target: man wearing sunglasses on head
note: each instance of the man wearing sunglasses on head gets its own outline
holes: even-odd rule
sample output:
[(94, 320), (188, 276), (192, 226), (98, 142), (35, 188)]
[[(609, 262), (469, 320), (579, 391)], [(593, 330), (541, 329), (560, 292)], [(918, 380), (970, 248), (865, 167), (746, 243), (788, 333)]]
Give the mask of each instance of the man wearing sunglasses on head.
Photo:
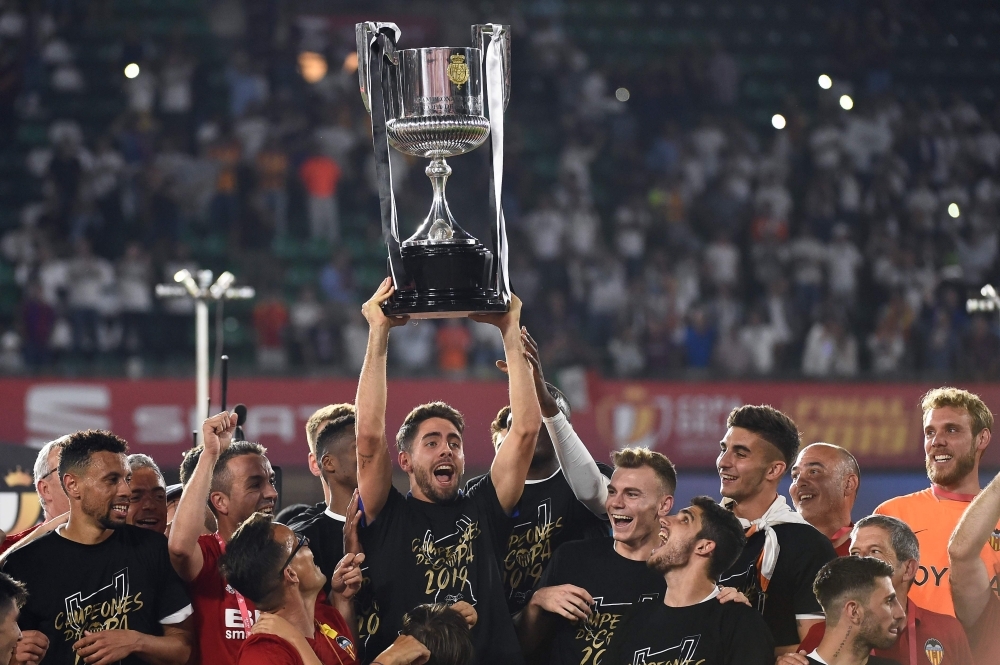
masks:
[[(220, 568), (229, 584), (254, 603), (262, 614), (240, 650), (237, 662), (242, 665), (356, 665), (358, 661), (354, 638), (349, 628), (353, 620), (352, 599), (362, 584), (361, 564), (365, 554), (346, 554), (337, 566), (330, 581), (332, 607), (316, 600), (328, 580), (314, 561), (307, 537), (296, 534), (286, 526), (272, 522), (271, 516), (256, 512), (237, 529), (219, 562)], [(402, 635), (388, 648), (374, 659), (383, 665), (420, 665), (426, 662), (431, 652), (413, 637)]]

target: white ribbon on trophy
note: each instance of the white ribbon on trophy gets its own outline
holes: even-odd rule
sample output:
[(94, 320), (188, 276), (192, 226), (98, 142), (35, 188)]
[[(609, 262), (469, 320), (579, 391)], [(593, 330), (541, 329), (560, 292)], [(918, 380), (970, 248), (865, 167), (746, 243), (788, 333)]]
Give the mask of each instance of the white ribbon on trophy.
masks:
[(497, 286), (506, 302), (510, 302), (510, 291), (508, 271), (508, 251), (501, 199), (504, 157), (503, 147), (504, 143), (504, 43), (507, 38), (506, 33), (499, 24), (490, 24), (490, 41), (486, 51), (486, 75), (488, 104), (491, 136), (494, 196), (496, 211), (496, 227), (498, 242), (497, 250), (498, 254), (497, 259), (500, 263), (498, 271), (501, 281)]

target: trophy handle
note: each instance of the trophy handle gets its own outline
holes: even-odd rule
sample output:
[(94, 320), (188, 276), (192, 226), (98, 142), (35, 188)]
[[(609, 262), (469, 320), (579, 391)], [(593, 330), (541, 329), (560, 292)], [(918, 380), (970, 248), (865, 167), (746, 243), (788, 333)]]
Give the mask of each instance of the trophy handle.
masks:
[(503, 83), (503, 108), (506, 109), (509, 102), (511, 85), (511, 69), (510, 65), (511, 53), (510, 26), (495, 24), (477, 24), (471, 26), (473, 47), (480, 49), (482, 66), (485, 67), (486, 61), (485, 35), (490, 35), (492, 39), (500, 41), (499, 45), (502, 51)]
[(384, 39), (385, 54), (392, 64), (398, 65), (399, 61), (395, 46), (401, 36), (401, 31), (394, 23), (369, 21), (356, 24), (356, 39), (358, 62), (358, 72), (360, 92), (366, 111), (371, 115), (371, 84), (370, 47), (383, 31), (391, 30), (393, 34), (393, 39)]

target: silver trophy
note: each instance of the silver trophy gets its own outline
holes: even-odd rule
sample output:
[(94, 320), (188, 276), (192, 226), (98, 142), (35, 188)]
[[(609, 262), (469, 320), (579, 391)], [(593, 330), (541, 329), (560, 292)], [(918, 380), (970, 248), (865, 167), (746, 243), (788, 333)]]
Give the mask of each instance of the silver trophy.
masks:
[[(456, 223), (445, 197), (446, 182), (452, 171), (445, 158), (470, 152), (483, 144), (494, 131), (494, 159), (502, 157), (503, 112), (509, 99), (510, 45), (508, 26), (482, 25), (472, 26), (473, 47), (443, 47), (397, 50), (394, 45), (400, 34), (394, 24), (365, 22), (356, 25), (360, 84), (363, 100), (372, 117), (377, 166), (383, 162), (379, 179), (383, 218), (390, 255), (389, 265), (397, 291), (385, 308), (388, 313), (428, 317), (461, 316), (471, 312), (505, 311), (509, 297), (506, 285), (506, 239), (499, 204), (499, 182), (494, 192), (496, 255)], [(429, 212), (412, 235), (400, 241), (386, 147), (379, 145), (382, 123), (387, 144), (402, 153), (431, 159), (425, 171), (431, 181), (433, 197)], [(489, 114), (484, 106), (484, 79), (487, 83), (487, 99), (494, 95)], [(484, 42), (488, 36), (493, 60), (486, 62)]]

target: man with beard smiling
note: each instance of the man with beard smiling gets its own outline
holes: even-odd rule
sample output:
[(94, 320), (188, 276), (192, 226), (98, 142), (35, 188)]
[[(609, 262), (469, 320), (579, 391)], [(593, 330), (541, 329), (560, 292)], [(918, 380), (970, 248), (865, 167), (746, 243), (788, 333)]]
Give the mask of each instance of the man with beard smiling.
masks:
[(477, 664), (515, 665), (523, 661), (503, 595), (498, 556), (510, 532), (510, 515), (520, 499), (541, 421), (524, 340), (525, 331), (519, 325), (521, 303), (514, 295), (507, 312), (474, 317), (478, 320), (498, 326), (502, 335), (508, 369), (512, 425), (494, 460), (488, 478), (466, 494), (459, 491), (464, 465), (464, 420), (458, 411), (440, 401), (416, 406), (405, 419), (396, 436), (398, 463), (409, 479), (410, 491), (405, 497), (392, 486), (392, 465), (387, 447), (385, 415), (387, 398), (386, 363), (390, 328), (407, 323), (406, 317), (387, 318), (380, 306), (394, 293), (391, 279), (387, 278), (361, 310), (369, 324), (368, 347), (358, 387), (356, 403), (358, 485), (365, 524), (359, 531), (381, 624), (365, 644), (369, 655), (383, 651), (399, 633), (403, 614), (419, 604), (468, 602), (478, 611), (478, 622), (472, 631)]
[(665, 589), (664, 578), (647, 567), (646, 562), (658, 541), (659, 519), (670, 512), (676, 485), (676, 475), (673, 465), (664, 455), (644, 448), (626, 448), (613, 454), (615, 469), (608, 487), (606, 510), (611, 520), (613, 536), (568, 542), (557, 551), (528, 604), (517, 618), (518, 634), (524, 651), (533, 662), (567, 665), (599, 665), (610, 638), (624, 611), (633, 604), (660, 601)]
[(851, 533), (853, 526), (851, 512), (856, 499), (860, 483), (860, 468), (854, 456), (844, 448), (826, 443), (813, 443), (801, 451), (792, 467), (789, 494), (796, 509), (804, 519), (830, 539), (838, 556), (849, 555)]
[(43, 662), (106, 665), (119, 660), (127, 664), (182, 665), (191, 654), (191, 603), (171, 566), (164, 536), (126, 524), (129, 502), (129, 472), (126, 463), (127, 443), (110, 432), (90, 430), (71, 434), (62, 449), (58, 472), (71, 504), (67, 524), (10, 554), (3, 571), (25, 583), (30, 593), (18, 622), (24, 630), (42, 630), (50, 642)]
[(871, 655), (872, 649), (887, 649), (895, 643), (904, 624), (905, 614), (891, 582), (892, 568), (886, 562), (870, 557), (839, 557), (825, 565), (818, 574), (814, 584), (815, 594), (826, 614), (826, 632), (819, 646), (806, 657), (811, 665), (898, 665), (897, 661)]
[(760, 611), (774, 638), (776, 655), (794, 651), (812, 625), (823, 620), (822, 611), (812, 591), (812, 584), (819, 569), (836, 555), (830, 540), (788, 507), (784, 498), (778, 494), (779, 482), (798, 451), (800, 437), (795, 423), (783, 413), (769, 406), (745, 405), (735, 409), (730, 413), (717, 464), (721, 482), (722, 505), (732, 511), (746, 530), (747, 543), (737, 561), (722, 575), (721, 583), (743, 592), (755, 608)]
[[(274, 473), (261, 445), (246, 441), (231, 441), (237, 425), (236, 413), (223, 412), (205, 420), (202, 427), (204, 445), (195, 468), (184, 489), (169, 534), (170, 560), (178, 573), (188, 584), (194, 607), (194, 618), (197, 629), (200, 662), (216, 665), (235, 665), (240, 648), (256, 618), (254, 605), (226, 584), (218, 569), (218, 561), (225, 549), (225, 545), (242, 522), (255, 512), (273, 514), (277, 493), (274, 487)], [(203, 535), (206, 502), (218, 520), (218, 532)]]
[(127, 459), (131, 475), (129, 484), (131, 492), (127, 523), (163, 534), (167, 524), (166, 485), (160, 469), (153, 459), (143, 454), (131, 454)]
[[(979, 492), (979, 462), (991, 439), (993, 416), (989, 409), (977, 395), (957, 388), (945, 387), (930, 390), (922, 399), (925, 464), (931, 485), (928, 489), (888, 500), (875, 509), (875, 513), (897, 517), (907, 524), (917, 536), (920, 546), (920, 568), (908, 596), (921, 607), (942, 614), (955, 615), (950, 586), (948, 550), (949, 539), (962, 515)], [(991, 578), (995, 581), (1000, 573), (1000, 551), (984, 547), (981, 556)]]
[(642, 603), (628, 610), (614, 633), (602, 662), (606, 665), (631, 665), (635, 663), (696, 663), (704, 665), (770, 665), (774, 662), (773, 645), (769, 630), (758, 612), (742, 603), (719, 603), (718, 578), (737, 558), (746, 541), (742, 527), (736, 517), (707, 497), (695, 497), (690, 507), (681, 510), (677, 515), (660, 517), (657, 545), (647, 561), (648, 567), (664, 577), (666, 588), (662, 603)]

